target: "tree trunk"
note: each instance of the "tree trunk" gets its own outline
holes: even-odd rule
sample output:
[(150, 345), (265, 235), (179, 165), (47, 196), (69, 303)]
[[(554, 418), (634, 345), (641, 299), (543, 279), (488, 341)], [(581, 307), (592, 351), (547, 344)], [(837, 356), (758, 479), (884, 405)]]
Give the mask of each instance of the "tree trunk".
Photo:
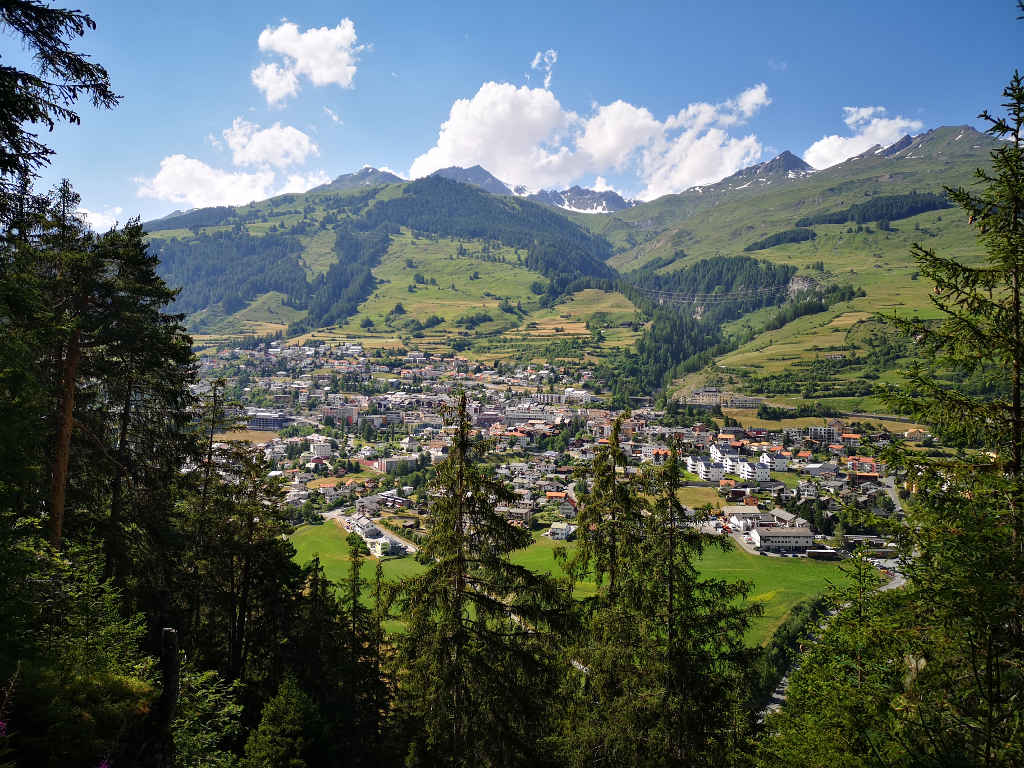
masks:
[(126, 448), (129, 424), (130, 424), (133, 387), (129, 382), (125, 395), (125, 399), (120, 421), (118, 443), (116, 454), (118, 466), (114, 468), (111, 493), (111, 506), (107, 534), (105, 538), (105, 555), (104, 578), (117, 580), (123, 576), (120, 572), (121, 550), (120, 531), (124, 500), (124, 479), (126, 468)]
[(62, 373), (61, 392), (58, 410), (58, 424), (52, 465), (50, 499), (50, 544), (56, 548), (60, 548), (62, 543), (65, 501), (75, 398), (77, 373), (81, 357), (81, 330), (76, 328), (72, 333), (68, 343)]

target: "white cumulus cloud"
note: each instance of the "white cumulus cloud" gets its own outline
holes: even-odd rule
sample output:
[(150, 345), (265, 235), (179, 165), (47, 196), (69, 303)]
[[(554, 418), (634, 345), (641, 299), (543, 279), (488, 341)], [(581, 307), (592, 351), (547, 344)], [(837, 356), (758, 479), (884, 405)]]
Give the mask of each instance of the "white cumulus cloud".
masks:
[(265, 62), (251, 72), (252, 81), (267, 99), (268, 104), (275, 105), (298, 93), (302, 76), (315, 86), (337, 85), (344, 88), (351, 88), (357, 70), (358, 56), (366, 47), (358, 44), (354, 24), (351, 19), (345, 18), (334, 28), (322, 27), (301, 31), (294, 22), (283, 21), (278, 27), (266, 27), (258, 37), (259, 50), (279, 55), (282, 61)]
[(734, 100), (727, 102), (728, 107), (738, 110), (739, 114), (744, 118), (749, 118), (761, 108), (770, 104), (771, 100), (767, 93), (767, 87), (766, 83), (760, 83), (744, 91)]
[(269, 197), (273, 187), (275, 176), (273, 170), (262, 170), (255, 172), (233, 172), (216, 169), (197, 159), (181, 154), (176, 154), (164, 158), (156, 175), (150, 178), (140, 177), (135, 179), (138, 186), (137, 192), (140, 197), (154, 198), (195, 207), (205, 207), (217, 205), (239, 205)]
[(319, 170), (304, 174), (301, 173), (289, 174), (283, 185), (276, 194), (293, 193), (303, 193), (314, 187), (329, 183), (332, 178), (322, 170)]
[(590, 188), (597, 192), (614, 192), (621, 195), (617, 189), (609, 183), (605, 177), (598, 175), (590, 186)]
[(623, 171), (639, 148), (647, 145), (664, 134), (665, 127), (646, 108), (637, 107), (620, 99), (607, 105), (598, 107), (589, 119), (584, 120), (582, 133), (577, 137), (576, 144), (578, 150), (586, 155), (591, 166), (600, 169)]
[(294, 70), (281, 66), (275, 62), (262, 64), (251, 71), (251, 79), (253, 83), (266, 97), (268, 104), (276, 104), (288, 97), (296, 95), (299, 89), (298, 78)]
[(232, 158), (235, 165), (244, 166), (271, 166), (281, 168), (304, 163), (310, 156), (318, 155), (318, 147), (305, 133), (291, 126), (282, 126), (279, 122), (266, 129), (241, 117), (235, 117), (231, 127), (222, 132), (225, 141), (232, 152)]
[(879, 106), (865, 106), (863, 107), (844, 107), (844, 121), (853, 134), (846, 136), (841, 136), (837, 134), (827, 135), (812, 144), (804, 153), (804, 160), (816, 169), (824, 169), (862, 153), (873, 146), (878, 145), (887, 146), (900, 139), (903, 135), (921, 130), (924, 124), (920, 121), (899, 116), (890, 118), (885, 116), (886, 108)]
[(413, 161), (409, 174), (411, 178), (422, 177), (438, 169), (453, 165), (468, 166), (480, 164), (500, 179), (537, 188), (555, 185), (579, 174), (569, 169), (574, 162), (570, 148), (557, 145), (577, 119), (574, 113), (565, 111), (552, 93), (546, 89), (518, 87), (509, 83), (485, 82), (471, 99), (459, 99), (452, 105), (448, 120), (442, 124), (436, 145)]
[[(415, 179), (447, 165), (470, 166), (479, 164), (507, 183), (535, 189), (567, 186), (590, 174), (603, 175), (611, 172), (635, 175), (641, 198), (648, 199), (718, 180), (761, 158), (762, 147), (755, 135), (733, 136), (727, 129), (740, 125), (771, 102), (765, 83), (758, 84), (721, 103), (693, 103), (660, 121), (648, 109), (620, 100), (604, 105), (594, 105), (590, 114), (582, 116), (564, 108), (550, 90), (487, 81), (472, 98), (456, 100), (440, 130), (436, 144), (413, 161), (409, 175)], [(534, 61), (540, 67), (543, 54)]]
[(123, 212), (123, 208), (119, 206), (107, 206), (103, 211), (95, 211), (82, 207), (77, 209), (76, 214), (80, 217), (85, 220), (92, 230), (99, 233), (103, 233), (108, 231), (121, 220), (121, 216)]
[(553, 49), (549, 49), (543, 52), (537, 51), (530, 65), (532, 70), (544, 72), (544, 88), (549, 89), (551, 84), (553, 68), (558, 59), (558, 52)]

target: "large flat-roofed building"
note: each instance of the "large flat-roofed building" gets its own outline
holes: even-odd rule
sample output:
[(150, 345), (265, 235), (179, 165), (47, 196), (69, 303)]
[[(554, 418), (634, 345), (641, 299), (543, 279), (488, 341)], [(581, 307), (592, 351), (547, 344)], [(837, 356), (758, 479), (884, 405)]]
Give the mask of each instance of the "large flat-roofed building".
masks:
[(807, 549), (812, 547), (814, 542), (813, 535), (810, 529), (805, 527), (779, 528), (767, 528), (757, 527), (752, 530), (750, 535), (754, 546), (765, 552), (782, 553), (789, 554), (796, 553), (803, 554)]
[(281, 429), (290, 422), (290, 418), (280, 412), (261, 410), (248, 412), (248, 428), (252, 430), (265, 431), (276, 431)]
[(418, 454), (406, 454), (380, 458), (376, 463), (378, 471), (386, 473), (393, 472), (403, 466), (415, 466), (419, 460)]

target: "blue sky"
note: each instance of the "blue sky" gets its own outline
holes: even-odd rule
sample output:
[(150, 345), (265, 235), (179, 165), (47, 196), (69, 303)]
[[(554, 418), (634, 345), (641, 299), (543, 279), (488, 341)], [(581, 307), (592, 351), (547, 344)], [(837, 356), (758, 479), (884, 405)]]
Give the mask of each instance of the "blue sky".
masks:
[(173, 3), (82, 2), (99, 26), (80, 46), (106, 66), (124, 102), (110, 113), (83, 108), (82, 126), (60, 127), (48, 138), (59, 154), (39, 184), (70, 178), (98, 224), (140, 213), (145, 220), (177, 209), (250, 200), (305, 187), (368, 164), (415, 176), (443, 166), (482, 164), (505, 181), (530, 187), (607, 186), (646, 199), (717, 179), (787, 148), (822, 168), (868, 147), (943, 124), (975, 124), (978, 111), (997, 106), (1001, 89), (1020, 58), (1024, 29), (1010, 1), (928, 2), (530, 3), (317, 2), (289, 3), (180, 0)]

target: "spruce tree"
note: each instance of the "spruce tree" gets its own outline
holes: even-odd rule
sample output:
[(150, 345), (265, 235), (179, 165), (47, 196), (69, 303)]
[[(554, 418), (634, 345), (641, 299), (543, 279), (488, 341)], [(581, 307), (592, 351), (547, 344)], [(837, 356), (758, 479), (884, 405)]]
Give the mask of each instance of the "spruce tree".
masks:
[(534, 759), (546, 709), (545, 693), (551, 689), (551, 630), (560, 621), (565, 597), (554, 581), (511, 563), (508, 555), (533, 543), (529, 531), (511, 525), (494, 507), (514, 500), (510, 491), (493, 477), (483, 462), (488, 446), (472, 436), (465, 394), (461, 394), (451, 417), (452, 443), (449, 456), (437, 466), (428, 488), (432, 528), (419, 556), (428, 568), (423, 574), (403, 579), (392, 596), (406, 631), (397, 637), (400, 716), (412, 732), (408, 763), (477, 766), (507, 766), (528, 764)]
[(316, 764), (309, 761), (314, 750), (318, 715), (315, 705), (298, 684), (294, 677), (288, 676), (282, 682), (276, 694), (264, 706), (259, 726), (249, 736), (245, 749), (245, 768), (303, 768)]
[[(892, 395), (894, 404), (931, 424), (942, 437), (986, 450), (948, 460), (923, 458), (910, 451), (892, 456), (893, 465), (904, 472), (914, 494), (908, 507), (908, 526), (901, 531), (908, 556), (908, 576), (915, 631), (908, 632), (909, 655), (927, 660), (908, 688), (901, 710), (900, 738), (910, 752), (949, 764), (1012, 765), (1024, 759), (1024, 714), (1018, 697), (1024, 686), (1024, 411), (1022, 396), (1024, 354), (1024, 79), (1016, 71), (1003, 92), (1005, 115), (981, 114), (990, 134), (1001, 140), (991, 155), (991, 168), (977, 170), (977, 190), (947, 189), (948, 197), (963, 210), (985, 255), (972, 266), (916, 245), (913, 251), (922, 275), (936, 284), (931, 299), (944, 318), (939, 323), (894, 319), (896, 326), (915, 339), (927, 362), (910, 369), (906, 387)], [(960, 377), (974, 374), (994, 381), (995, 396), (973, 396), (954, 385)]]
[(41, 125), (52, 131), (58, 122), (77, 124), (81, 119), (75, 108), (80, 98), (86, 98), (96, 107), (113, 108), (120, 99), (112, 90), (108, 74), (104, 67), (71, 50), (70, 43), (96, 27), (92, 18), (81, 11), (50, 7), (36, 0), (5, 0), (0, 10), (0, 29), (23, 42), (34, 63), (36, 71), (21, 70), (11, 65), (0, 67), (0, 217), (18, 203), (9, 195), (47, 163), (54, 151), (40, 141), (31, 128)]
[(753, 586), (748, 582), (700, 578), (699, 562), (705, 551), (713, 549), (728, 551), (734, 546), (728, 537), (707, 533), (700, 528), (709, 520), (709, 509), (687, 511), (678, 499), (683, 483), (677, 449), (673, 446), (666, 464), (649, 479), (649, 492), (654, 498), (641, 549), (641, 578), (637, 608), (646, 616), (652, 656), (645, 665), (652, 673), (652, 702), (659, 698), (648, 742), (656, 763), (675, 766), (730, 765), (744, 727), (739, 713), (744, 703), (744, 672), (754, 657), (744, 638), (753, 618), (762, 612), (760, 604), (745, 604)]
[[(730, 548), (728, 539), (701, 532), (699, 525), (706, 520), (706, 511), (689, 515), (677, 497), (683, 481), (674, 448), (665, 466), (632, 483), (616, 482), (615, 490), (602, 491), (601, 472), (607, 472), (605, 459), (619, 453), (617, 425), (607, 446), (594, 462), (595, 478), (584, 502), (591, 505), (580, 547), (598, 568), (610, 569), (610, 561), (596, 556), (602, 549), (609, 550), (608, 524), (616, 521), (616, 590), (610, 586), (587, 604), (585, 628), (570, 654), (579, 661), (568, 672), (566, 693), (569, 714), (562, 726), (557, 748), (569, 764), (582, 767), (609, 764), (656, 766), (730, 766), (745, 728), (744, 668), (754, 657), (745, 644), (745, 634), (758, 608), (743, 604), (750, 585), (699, 577), (699, 559), (707, 547)], [(615, 499), (612, 505), (598, 506), (606, 499)]]

